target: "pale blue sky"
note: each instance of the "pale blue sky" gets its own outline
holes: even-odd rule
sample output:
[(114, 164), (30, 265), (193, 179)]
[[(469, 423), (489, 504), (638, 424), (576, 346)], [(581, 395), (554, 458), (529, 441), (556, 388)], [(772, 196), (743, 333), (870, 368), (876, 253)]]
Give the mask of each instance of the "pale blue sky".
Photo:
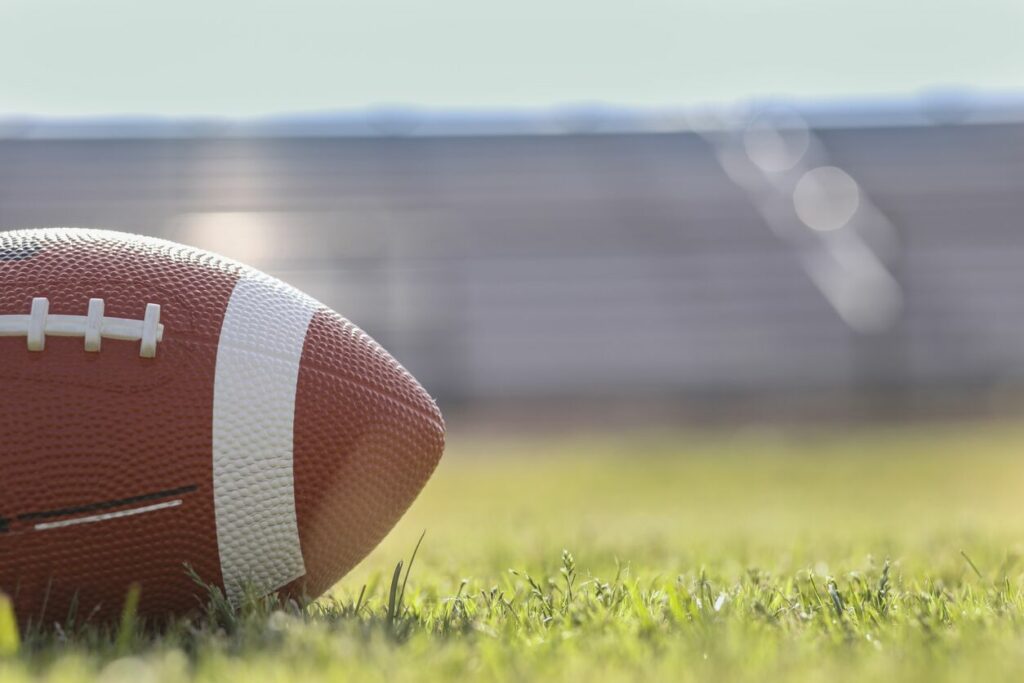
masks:
[(1024, 87), (1024, 1), (982, 0), (971, 2), (888, 0), (697, 0), (693, 1), (637, 0), (626, 2), (527, 0), (350, 1), (293, 0), (274, 4), (248, 0), (180, 0), (158, 4), (135, 0), (4, 0), (0, 5), (0, 114), (71, 115), (137, 114), (242, 116), (403, 104), (442, 108), (542, 107), (567, 103), (598, 102), (640, 106), (697, 104), (782, 96), (806, 99), (906, 95), (934, 88), (963, 87), (985, 90), (1018, 90)]

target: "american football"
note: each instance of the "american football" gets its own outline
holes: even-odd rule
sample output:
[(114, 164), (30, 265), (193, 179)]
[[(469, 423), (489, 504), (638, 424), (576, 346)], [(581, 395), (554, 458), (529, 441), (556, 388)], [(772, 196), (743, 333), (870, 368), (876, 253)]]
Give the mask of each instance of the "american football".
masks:
[(340, 315), (276, 279), (216, 255), (165, 241), (106, 231), (51, 228), (0, 233), (0, 434), (0, 591), (11, 596), (19, 622), (40, 622), (65, 618), (70, 609), (100, 618), (120, 613), (131, 586), (138, 587), (140, 615), (160, 616), (188, 613), (206, 598), (196, 576), (236, 601), (245, 590), (316, 596), (330, 587), (381, 540), (419, 493), (443, 454), (445, 425), (433, 400), (409, 373), (371, 338)]

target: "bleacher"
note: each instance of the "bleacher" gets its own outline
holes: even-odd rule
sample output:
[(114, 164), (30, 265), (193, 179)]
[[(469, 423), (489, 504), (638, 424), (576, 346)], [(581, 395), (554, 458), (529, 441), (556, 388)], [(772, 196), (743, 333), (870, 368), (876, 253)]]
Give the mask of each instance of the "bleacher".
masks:
[(0, 139), (0, 227), (95, 226), (146, 233), (217, 249), (280, 276), (350, 317), (376, 337), (438, 394), (450, 400), (541, 396), (664, 395), (769, 395), (776, 391), (983, 390), (1015, 383), (1024, 369), (1024, 124), (833, 127), (815, 132), (834, 164), (850, 174), (894, 227), (902, 248), (891, 269), (903, 291), (904, 308), (894, 327), (874, 333), (856, 332), (844, 322), (807, 275), (791, 245), (780, 239), (722, 167), (705, 138), (694, 132), (543, 135), (356, 137), (230, 137), (203, 136), (70, 139)]

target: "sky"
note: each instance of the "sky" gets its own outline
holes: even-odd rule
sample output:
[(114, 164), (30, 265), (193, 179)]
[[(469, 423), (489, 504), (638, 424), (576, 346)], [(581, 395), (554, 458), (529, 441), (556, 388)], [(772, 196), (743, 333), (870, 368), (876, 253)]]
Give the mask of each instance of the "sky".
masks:
[(458, 109), (542, 108), (569, 104), (598, 103), (643, 107), (726, 103), (768, 97), (820, 100), (899, 96), (948, 90), (1016, 92), (1024, 89), (1024, 3), (1020, 0), (851, 0), (720, 0), (607, 2), (600, 0), (407, 0), (293, 0), (273, 4), (254, 0), (178, 0), (158, 4), (136, 0), (3, 0), (0, 4), (0, 115), (70, 116), (140, 115), (242, 117), (388, 106)]

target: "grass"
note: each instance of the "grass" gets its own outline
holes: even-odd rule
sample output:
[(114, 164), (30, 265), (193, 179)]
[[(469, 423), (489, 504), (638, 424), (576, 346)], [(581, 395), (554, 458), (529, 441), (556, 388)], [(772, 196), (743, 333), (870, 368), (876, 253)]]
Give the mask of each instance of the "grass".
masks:
[[(946, 425), (898, 429), (812, 432), (660, 433), (564, 438), (458, 439), (426, 492), (382, 546), (325, 599), (303, 606), (253, 597), (237, 610), (214, 598), (205, 615), (154, 631), (127, 614), (120, 626), (65, 628), (12, 640), (0, 603), (0, 681), (291, 681), (489, 680), (858, 681), (866, 679), (921, 681), (1020, 681), (1024, 657), (1024, 429), (1003, 425)], [(427, 535), (410, 561), (424, 527)]]

